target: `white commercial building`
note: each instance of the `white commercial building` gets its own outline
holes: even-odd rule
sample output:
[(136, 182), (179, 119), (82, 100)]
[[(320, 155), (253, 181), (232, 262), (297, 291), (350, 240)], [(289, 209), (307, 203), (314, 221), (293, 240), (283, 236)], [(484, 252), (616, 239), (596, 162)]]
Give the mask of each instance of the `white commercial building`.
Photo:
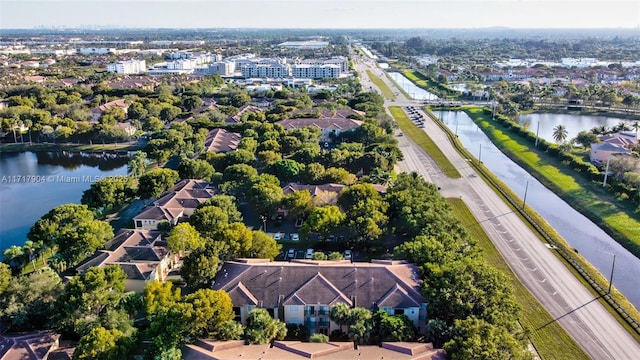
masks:
[(112, 54), (116, 53), (116, 49), (114, 48), (79, 48), (78, 51), (81, 55), (99, 55)]
[(113, 63), (107, 65), (107, 71), (116, 73), (121, 74), (138, 74), (143, 73), (147, 71), (146, 64), (145, 60), (129, 60), (125, 61), (120, 61)]

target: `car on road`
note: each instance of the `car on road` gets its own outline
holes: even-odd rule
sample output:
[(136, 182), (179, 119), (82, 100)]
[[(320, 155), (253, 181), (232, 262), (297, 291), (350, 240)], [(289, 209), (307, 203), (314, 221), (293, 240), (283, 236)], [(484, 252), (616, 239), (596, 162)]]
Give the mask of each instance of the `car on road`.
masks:
[(310, 248), (308, 248), (305, 253), (305, 259), (311, 259), (313, 255), (314, 251), (314, 249)]
[(290, 240), (293, 241), (299, 241), (300, 237), (299, 239), (299, 234), (297, 233), (292, 233), (290, 236)]
[(289, 248), (291, 249), (288, 249), (286, 256), (287, 259), (294, 259), (295, 257), (295, 249), (293, 248)]
[(350, 250), (345, 250), (343, 254), (344, 259), (347, 260), (352, 260), (352, 251)]

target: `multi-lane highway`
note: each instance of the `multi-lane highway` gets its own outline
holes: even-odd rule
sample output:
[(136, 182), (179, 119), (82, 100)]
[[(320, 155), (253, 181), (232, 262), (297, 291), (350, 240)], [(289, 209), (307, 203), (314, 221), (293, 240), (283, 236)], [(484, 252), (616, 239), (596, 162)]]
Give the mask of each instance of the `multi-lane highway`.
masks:
[[(430, 157), (406, 136), (398, 136), (399, 146), (405, 158), (400, 164), (401, 170), (409, 172), (415, 171), (441, 188), (444, 197), (461, 197), (520, 280), (559, 323), (593, 359), (640, 359), (640, 344), (624, 329), (574, 276), (553, 253), (554, 250), (547, 247), (483, 180), (468, 163), (454, 148), (443, 131), (425, 115), (424, 129), (463, 176), (459, 179), (451, 179), (445, 176)], [(371, 70), (382, 79), (398, 96), (394, 101), (386, 101), (387, 106), (418, 106), (419, 102), (404, 98), (402, 94), (374, 63), (357, 62), (356, 67), (361, 76), (366, 87), (376, 87), (366, 76), (366, 69)]]

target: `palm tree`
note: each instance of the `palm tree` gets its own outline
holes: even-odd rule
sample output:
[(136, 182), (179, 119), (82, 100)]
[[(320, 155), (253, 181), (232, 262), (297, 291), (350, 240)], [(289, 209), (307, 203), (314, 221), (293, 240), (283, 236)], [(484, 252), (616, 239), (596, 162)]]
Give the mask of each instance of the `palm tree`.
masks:
[(34, 242), (30, 240), (26, 240), (23, 246), (23, 250), (25, 255), (25, 259), (26, 259), (25, 263), (31, 261), (33, 266), (34, 271), (36, 269), (36, 265), (34, 259), (35, 259), (34, 255), (35, 249), (36, 248)]
[(565, 126), (560, 124), (555, 127), (554, 127), (552, 135), (556, 143), (560, 144), (561, 143), (565, 141), (568, 135), (568, 133)]
[(638, 131), (640, 128), (640, 121), (634, 121), (631, 126), (636, 131), (636, 135), (638, 135)]
[(13, 268), (19, 268), (20, 266), (20, 262), (19, 264), (17, 259), (19, 259), (24, 253), (22, 247), (15, 245), (13, 245), (9, 248), (4, 250), (3, 254), (4, 258), (4, 261), (9, 263), (9, 265)]

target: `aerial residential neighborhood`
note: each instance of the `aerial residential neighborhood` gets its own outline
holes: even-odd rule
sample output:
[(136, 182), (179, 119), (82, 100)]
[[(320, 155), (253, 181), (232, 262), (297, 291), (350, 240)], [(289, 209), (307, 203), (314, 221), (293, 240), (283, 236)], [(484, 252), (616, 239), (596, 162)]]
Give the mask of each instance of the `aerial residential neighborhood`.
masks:
[[(398, 17), (393, 2), (306, 2), (294, 5), (269, 0), (247, 13), (235, 2), (221, 0), (224, 10), (209, 3), (147, 2), (132, 0), (127, 11), (108, 17), (118, 27), (77, 24), (67, 16), (103, 21), (119, 7), (38, 3), (25, 18), (23, 5), (11, 0), (0, 5), (0, 250), (0, 359), (327, 359), (469, 360), (473, 359), (635, 359), (640, 352), (640, 292), (634, 275), (640, 270), (639, 206), (640, 52), (634, 27), (549, 29), (555, 18), (538, 16), (538, 2), (521, 3), (543, 27), (523, 28), (526, 18), (509, 28), (495, 27), (523, 12), (511, 12), (512, 1), (502, 3), (503, 18), (479, 9), (473, 14), (494, 22), (471, 29), (425, 28), (424, 21), (438, 22), (445, 2), (412, 2)], [(607, 3), (587, 17), (591, 4), (583, 4), (584, 18), (606, 20)], [(205, 15), (210, 22), (234, 21), (241, 26), (197, 26)], [(617, 11), (620, 25), (631, 11)]]

